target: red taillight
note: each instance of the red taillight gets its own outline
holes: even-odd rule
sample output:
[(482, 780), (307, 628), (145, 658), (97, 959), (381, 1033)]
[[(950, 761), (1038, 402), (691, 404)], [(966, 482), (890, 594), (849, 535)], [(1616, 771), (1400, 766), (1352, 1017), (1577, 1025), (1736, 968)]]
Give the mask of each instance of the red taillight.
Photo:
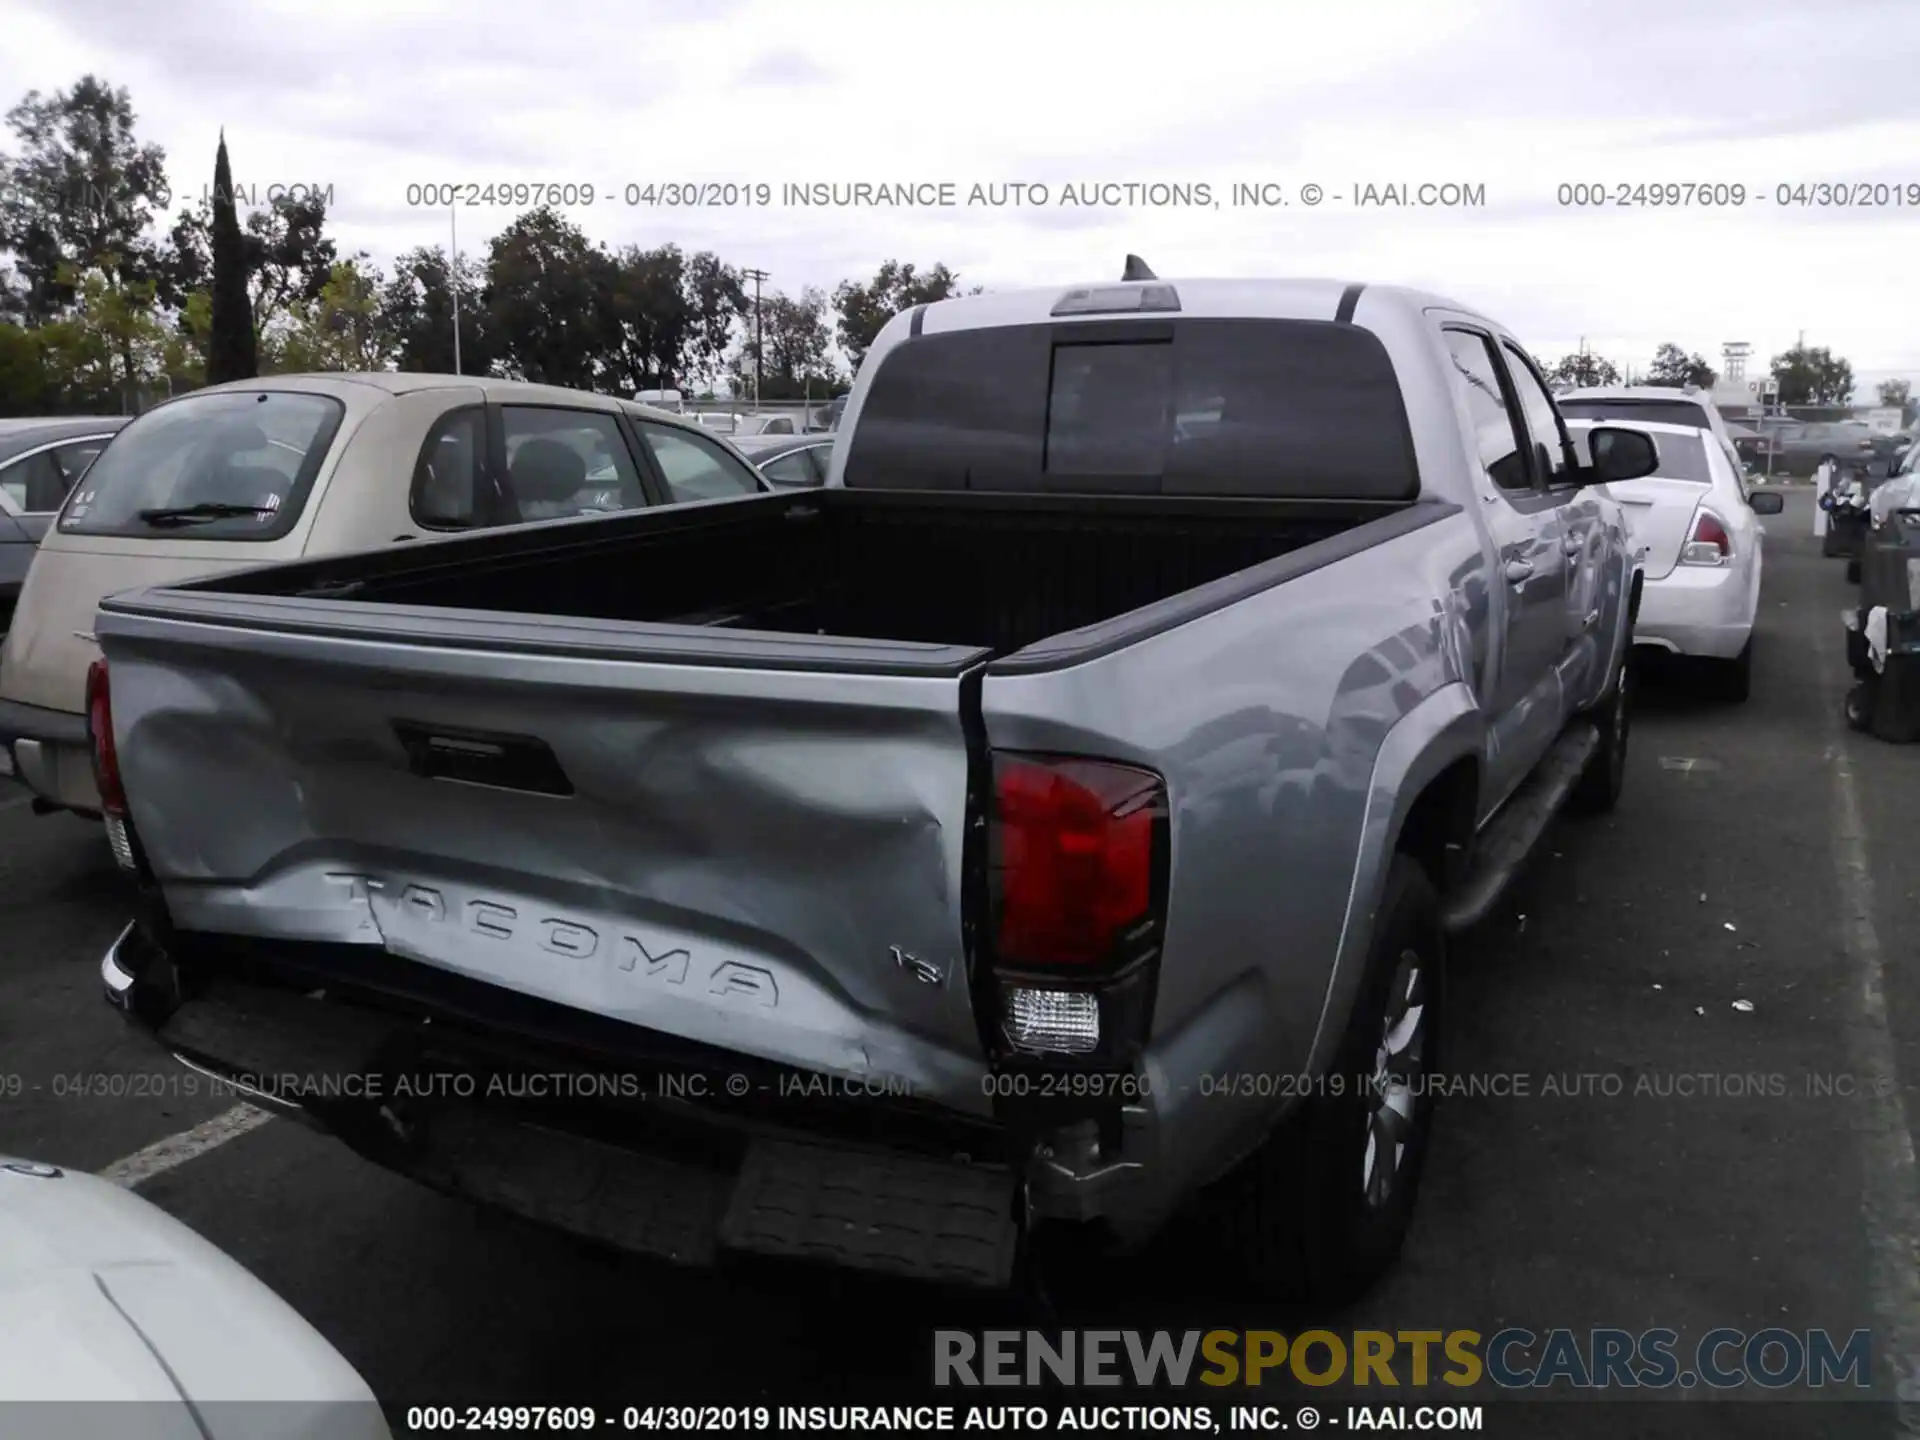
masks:
[(1728, 564), (1732, 551), (1731, 538), (1722, 521), (1712, 513), (1702, 510), (1696, 517), (1691, 536), (1683, 548), (1681, 559), (1683, 564), (1717, 566)]
[(1156, 851), (1166, 811), (1164, 782), (1153, 772), (1103, 762), (996, 754), (993, 761), (995, 800), (996, 961), (1005, 968), (1097, 967), (1123, 957), (1125, 941), (1154, 919)]
[(92, 749), (93, 770), (104, 813), (112, 817), (126, 818), (127, 806), (118, 766), (114, 739), (109, 689), (107, 662), (99, 658), (89, 666), (86, 683), (86, 704)]

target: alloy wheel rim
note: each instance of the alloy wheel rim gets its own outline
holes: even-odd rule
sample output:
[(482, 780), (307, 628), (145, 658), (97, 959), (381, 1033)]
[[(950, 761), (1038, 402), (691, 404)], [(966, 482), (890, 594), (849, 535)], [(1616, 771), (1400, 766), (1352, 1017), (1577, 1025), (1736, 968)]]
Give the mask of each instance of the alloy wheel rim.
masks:
[(1417, 951), (1409, 947), (1401, 951), (1392, 979), (1370, 1081), (1361, 1177), (1365, 1205), (1377, 1211), (1397, 1193), (1413, 1131), (1415, 1106), (1426, 1065), (1428, 1004), (1425, 967)]

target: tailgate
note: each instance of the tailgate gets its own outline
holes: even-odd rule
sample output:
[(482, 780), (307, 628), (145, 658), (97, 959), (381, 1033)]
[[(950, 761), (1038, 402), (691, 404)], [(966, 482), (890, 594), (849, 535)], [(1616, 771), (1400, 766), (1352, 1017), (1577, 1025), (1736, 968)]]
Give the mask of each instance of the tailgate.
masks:
[(109, 600), (97, 624), (112, 676), (114, 725), (133, 822), (179, 929), (373, 947), (533, 996), (735, 1051), (891, 1087), (971, 1112), (988, 1112), (962, 942), (960, 896), (970, 761), (962, 721), (962, 680), (985, 656), (969, 649), (297, 599), (150, 591)]

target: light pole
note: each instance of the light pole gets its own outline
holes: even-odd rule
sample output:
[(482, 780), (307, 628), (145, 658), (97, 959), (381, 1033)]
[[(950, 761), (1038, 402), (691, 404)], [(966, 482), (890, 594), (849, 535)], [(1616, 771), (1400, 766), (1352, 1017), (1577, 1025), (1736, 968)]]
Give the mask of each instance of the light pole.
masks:
[(760, 407), (763, 372), (763, 333), (761, 319), (761, 283), (771, 278), (767, 271), (757, 269), (746, 269), (741, 272), (742, 278), (752, 280), (755, 289), (754, 302), (754, 381), (753, 404), (756, 410)]
[(460, 333), (459, 324), (459, 288), (457, 230), (457, 205), (450, 206), (450, 248), (449, 281), (452, 304), (453, 332), (453, 368), (456, 375), (462, 374)]

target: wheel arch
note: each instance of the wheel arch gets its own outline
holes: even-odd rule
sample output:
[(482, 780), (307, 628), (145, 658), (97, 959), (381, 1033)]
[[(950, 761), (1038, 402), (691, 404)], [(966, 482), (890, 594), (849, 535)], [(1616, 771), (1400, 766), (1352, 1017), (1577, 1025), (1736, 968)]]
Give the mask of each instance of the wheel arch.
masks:
[(1405, 853), (1420, 861), (1444, 895), (1447, 881), (1464, 865), (1479, 816), (1487, 731), (1485, 717), (1469, 684), (1456, 681), (1432, 693), (1391, 728), (1377, 753), (1343, 926), (1308, 1060), (1313, 1074), (1324, 1069), (1339, 1044), (1372, 946), (1373, 930), (1393, 856)]

